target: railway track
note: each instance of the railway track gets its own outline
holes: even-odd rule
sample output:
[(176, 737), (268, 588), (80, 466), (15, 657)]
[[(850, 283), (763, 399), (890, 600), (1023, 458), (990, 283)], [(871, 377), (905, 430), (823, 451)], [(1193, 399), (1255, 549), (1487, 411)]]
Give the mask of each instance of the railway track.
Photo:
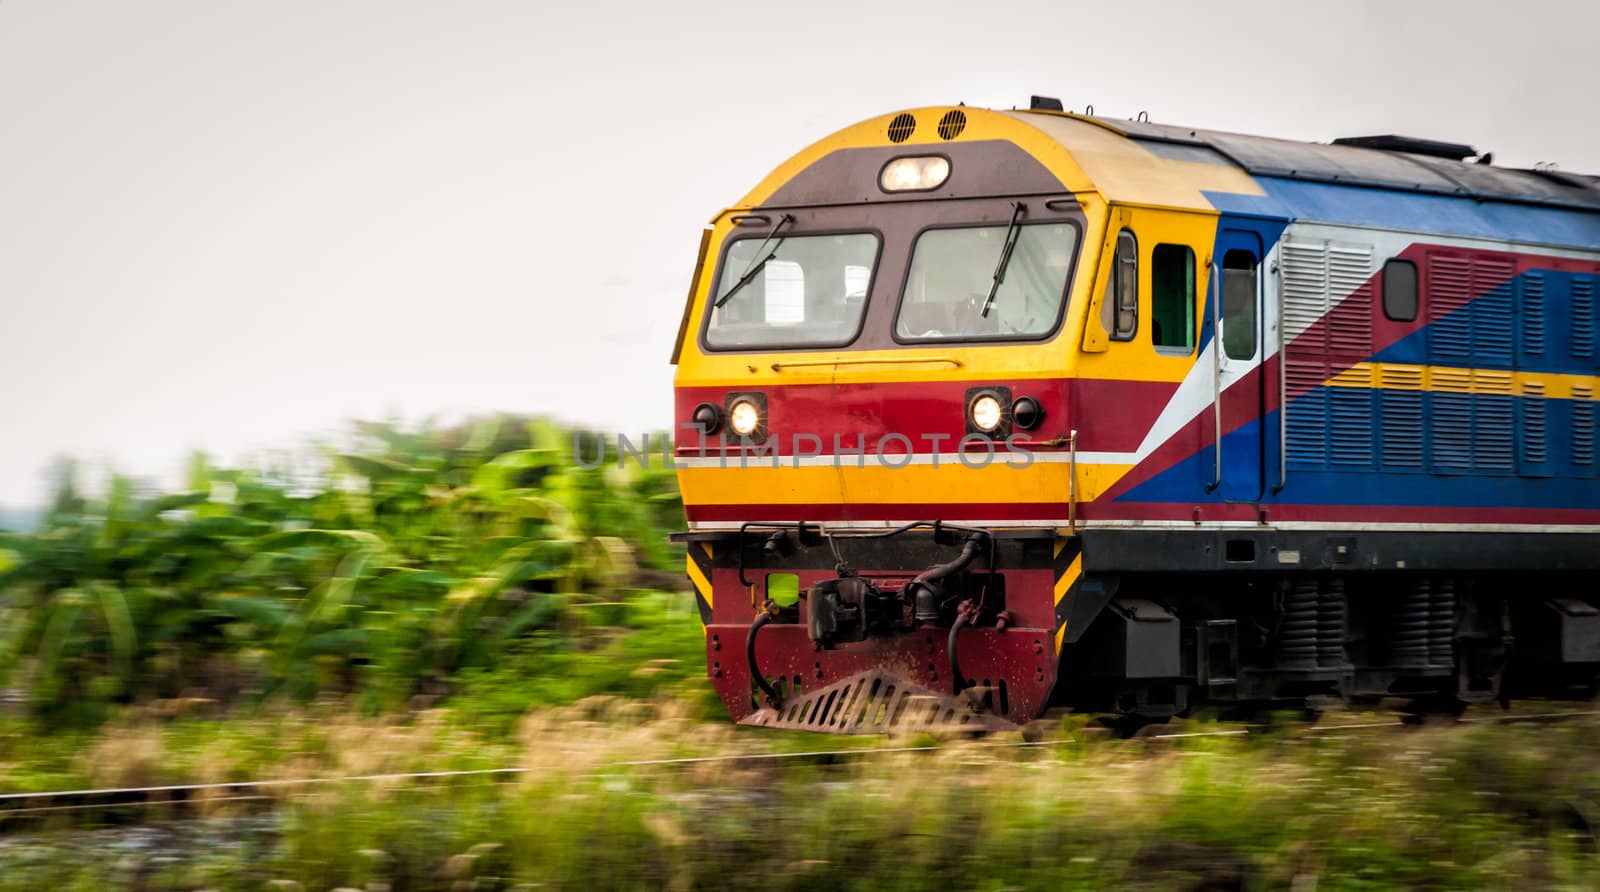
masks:
[[(375, 783), (409, 783), (421, 788), (443, 782), (473, 779), (510, 780), (536, 769), (521, 767), (390, 773), (228, 782), (97, 788), (0, 794), (0, 831), (27, 823), (24, 819), (112, 810), (134, 812), (159, 809), (180, 810), (203, 803), (274, 803), (296, 792), (343, 785)], [(602, 764), (585, 776), (598, 777), (626, 769), (687, 767), (714, 764), (828, 764), (906, 754), (932, 754), (950, 748), (946, 743), (729, 754), (616, 761)], [(1349, 735), (1413, 728), (1429, 723), (1429, 716), (1397, 715), (1359, 721), (1339, 720), (1297, 726), (1229, 723), (1228, 727), (1193, 730), (1160, 730), (1169, 726), (1149, 725), (1130, 736), (1149, 741), (1273, 734), (1310, 737)], [(1433, 721), (1432, 726), (1562, 722), (1600, 716), (1600, 709), (1537, 712), (1471, 714)], [(1084, 743), (1081, 736), (1055, 734), (1034, 740), (980, 740), (963, 742), (968, 749), (1007, 750), (1032, 749)]]

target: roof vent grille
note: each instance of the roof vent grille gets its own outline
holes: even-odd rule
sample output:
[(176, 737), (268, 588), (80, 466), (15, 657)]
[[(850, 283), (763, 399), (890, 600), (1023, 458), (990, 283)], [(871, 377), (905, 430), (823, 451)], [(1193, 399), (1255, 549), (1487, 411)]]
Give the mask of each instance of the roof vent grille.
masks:
[(901, 113), (892, 120), (888, 128), (888, 137), (892, 143), (901, 143), (910, 138), (916, 127), (916, 118), (908, 113)]
[(939, 136), (945, 140), (953, 139), (962, 133), (967, 123), (966, 117), (963, 111), (957, 109), (947, 112), (941, 119), (938, 126)]
[(1333, 140), (1333, 145), (1401, 152), (1460, 161), (1480, 154), (1470, 145), (1451, 143), (1442, 141), (1388, 134), (1374, 136), (1346, 137)]

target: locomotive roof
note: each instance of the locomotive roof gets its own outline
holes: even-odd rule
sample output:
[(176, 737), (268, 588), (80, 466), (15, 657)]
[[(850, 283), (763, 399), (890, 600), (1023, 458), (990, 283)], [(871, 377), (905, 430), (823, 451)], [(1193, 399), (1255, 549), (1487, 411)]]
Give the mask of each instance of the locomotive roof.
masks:
[[(938, 106), (887, 113), (848, 127), (807, 147), (769, 174), (736, 207), (830, 204), (842, 201), (921, 200), (972, 194), (1022, 194), (1050, 188), (1022, 175), (1037, 173), (1073, 193), (1095, 193), (1114, 203), (1433, 233), (1600, 251), (1600, 177), (1547, 170), (1522, 170), (1465, 161), (1471, 147), (1395, 136), (1368, 137), (1325, 144), (1033, 109), (994, 110), (960, 106)], [(952, 192), (885, 195), (875, 187), (881, 166), (896, 154), (931, 150), (947, 154), (968, 152), (954, 164), (964, 181)], [(986, 174), (974, 181), (970, 159)], [(1026, 156), (1006, 155), (1003, 147), (1020, 148)], [(958, 125), (943, 126), (954, 115)]]
[[(1600, 211), (1600, 177), (1553, 171), (1504, 168), (1443, 156), (1454, 153), (1443, 149), (1471, 151), (1468, 147), (1395, 137), (1374, 137), (1333, 144), (1314, 143), (1147, 122), (1071, 116), (1117, 132), (1162, 157), (1191, 156), (1183, 160), (1203, 161), (1209, 152), (1214, 162), (1230, 163), (1257, 176), (1592, 211)], [(1415, 151), (1370, 146), (1404, 146)]]

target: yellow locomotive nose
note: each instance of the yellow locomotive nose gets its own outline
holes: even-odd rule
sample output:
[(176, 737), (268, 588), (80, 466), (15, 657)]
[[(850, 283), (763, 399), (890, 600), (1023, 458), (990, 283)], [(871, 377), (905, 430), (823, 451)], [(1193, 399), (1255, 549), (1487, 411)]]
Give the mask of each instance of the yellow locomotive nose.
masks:
[[(898, 113), (849, 130), (825, 150), (808, 150), (711, 227), (678, 354), (676, 463), (691, 530), (690, 564), (714, 656), (709, 666), (732, 713), (766, 723), (804, 703), (810, 725), (842, 726), (824, 705), (838, 697), (886, 697), (879, 712), (895, 719), (912, 701), (938, 703), (970, 688), (984, 692), (927, 712), (1005, 723), (1041, 709), (1054, 678), (1055, 528), (1072, 516), (1070, 366), (1074, 341), (1069, 301), (1094, 271), (1085, 258), (1090, 219), (1075, 192), (1019, 142), (1035, 132), (1013, 118), (975, 110), (945, 108)], [(737, 639), (749, 642), (748, 664), (717, 647)], [(992, 188), (1000, 172), (1016, 181), (1018, 195)], [(996, 544), (987, 529), (1010, 527), (1011, 545)], [(871, 557), (850, 557), (872, 542), (881, 542)]]

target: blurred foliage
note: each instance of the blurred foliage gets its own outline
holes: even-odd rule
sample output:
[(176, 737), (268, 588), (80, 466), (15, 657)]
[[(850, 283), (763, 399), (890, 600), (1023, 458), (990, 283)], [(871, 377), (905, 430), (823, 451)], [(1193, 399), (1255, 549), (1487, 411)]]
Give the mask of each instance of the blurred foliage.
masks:
[(222, 704), (282, 697), (353, 696), (368, 709), (392, 709), (449, 692), (457, 676), (512, 661), (521, 671), (606, 645), (618, 624), (605, 605), (626, 605), (641, 575), (670, 580), (683, 558), (666, 543), (666, 531), (681, 524), (682, 511), (672, 471), (660, 462), (584, 466), (574, 453), (578, 445), (594, 455), (598, 435), (566, 431), (544, 421), (502, 416), (455, 428), (410, 430), (386, 423), (358, 424), (352, 449), (319, 448), (325, 460), (310, 478), (287, 469), (226, 469), (194, 456), (183, 492), (141, 493), (131, 479), (113, 476), (101, 495), (85, 496), (70, 462), (57, 466), (52, 501), (33, 534), (0, 533), (0, 686), (23, 689), (37, 715), (64, 722), (99, 720), (108, 704), (188, 698)]
[(666, 764), (640, 760), (743, 755), (796, 742), (787, 734), (700, 723), (679, 705), (608, 698), (527, 714), (515, 739), (481, 737), (449, 707), (406, 719), (286, 713), (249, 722), (114, 726), (77, 757), (97, 783), (155, 779), (148, 766), (184, 765), (194, 779), (331, 776), (425, 769), (522, 766), (521, 775), (275, 788), (270, 812), (223, 800), (199, 804), (202, 819), (91, 829), (57, 822), (56, 831), (0, 836), (0, 890), (15, 889), (734, 889), (1449, 889), (1596, 888), (1600, 880), (1600, 723), (1444, 725), (1347, 736), (1302, 736), (1292, 727), (1241, 736), (1117, 740), (1085, 731), (1028, 747), (999, 748), (994, 740), (945, 740), (926, 753), (905, 752), (903, 739), (838, 740), (884, 751), (831, 761), (742, 759)]
[[(0, 790), (10, 792), (523, 767), (516, 777), (270, 786), (268, 804), (197, 798), (198, 820), (144, 822), (162, 809), (45, 817), (32, 833), (0, 834), (0, 889), (428, 889), (595, 888), (747, 889), (1102, 888), (1600, 888), (1600, 723), (1432, 726), (1362, 737), (1298, 735), (1293, 727), (1241, 736), (1116, 740), (1093, 733), (1081, 715), (1062, 718), (1057, 739), (1004, 750), (989, 740), (830, 738), (826, 749), (885, 749), (821, 762), (733, 758), (759, 752), (818, 750), (816, 736), (731, 726), (704, 680), (703, 636), (690, 598), (654, 589), (675, 584), (682, 556), (664, 542), (682, 514), (671, 472), (659, 467), (585, 467), (573, 458), (573, 433), (536, 421), (502, 417), (455, 429), (413, 431), (363, 424), (351, 449), (326, 449), (320, 471), (221, 469), (196, 456), (183, 492), (152, 495), (122, 477), (87, 495), (67, 462), (36, 533), (0, 535), (0, 684), (28, 692), (32, 715), (0, 718)], [(598, 452), (594, 435), (578, 434), (587, 455)]]

